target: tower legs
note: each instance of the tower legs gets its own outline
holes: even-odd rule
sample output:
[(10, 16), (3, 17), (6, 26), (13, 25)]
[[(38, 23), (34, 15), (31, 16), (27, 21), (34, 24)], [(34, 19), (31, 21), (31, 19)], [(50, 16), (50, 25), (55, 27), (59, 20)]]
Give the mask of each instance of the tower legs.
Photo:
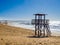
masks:
[[(42, 31), (42, 27), (36, 26), (35, 27), (35, 36), (39, 37), (43, 37), (42, 36), (44, 37), (47, 36), (51, 36), (51, 32), (49, 26), (50, 25), (46, 25), (43, 29)], [(43, 34), (42, 32), (43, 30)]]
[(45, 27), (43, 30), (43, 38), (45, 35)]

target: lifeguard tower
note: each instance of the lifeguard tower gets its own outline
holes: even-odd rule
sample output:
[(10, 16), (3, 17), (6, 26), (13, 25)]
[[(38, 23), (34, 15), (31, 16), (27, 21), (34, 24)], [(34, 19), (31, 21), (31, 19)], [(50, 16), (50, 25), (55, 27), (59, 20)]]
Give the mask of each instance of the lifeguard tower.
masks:
[(42, 37), (51, 36), (51, 32), (49, 26), (49, 20), (47, 19), (45, 19), (46, 14), (33, 14), (35, 15), (35, 19), (32, 19), (32, 24), (35, 25), (35, 36), (40, 37)]

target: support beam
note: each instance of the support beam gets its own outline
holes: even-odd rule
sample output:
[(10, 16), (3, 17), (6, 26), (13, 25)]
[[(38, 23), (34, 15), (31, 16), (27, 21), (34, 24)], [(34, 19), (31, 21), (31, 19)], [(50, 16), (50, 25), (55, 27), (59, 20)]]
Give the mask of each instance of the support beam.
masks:
[(45, 14), (44, 16), (44, 27), (43, 32), (43, 36), (45, 36)]
[(35, 37), (37, 34), (37, 27), (36, 22), (37, 16), (35, 14)]

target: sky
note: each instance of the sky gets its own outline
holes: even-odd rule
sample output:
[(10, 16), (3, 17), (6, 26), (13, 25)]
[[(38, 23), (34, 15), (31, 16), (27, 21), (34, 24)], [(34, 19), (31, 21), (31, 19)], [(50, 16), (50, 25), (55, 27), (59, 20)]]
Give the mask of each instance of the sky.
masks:
[(32, 14), (41, 13), (47, 14), (46, 17), (47, 19), (54, 20), (59, 20), (60, 22), (60, 0), (0, 0), (0, 20), (7, 20), (5, 19), (10, 20), (19, 20), (23, 19), (30, 20), (34, 18), (34, 15)]

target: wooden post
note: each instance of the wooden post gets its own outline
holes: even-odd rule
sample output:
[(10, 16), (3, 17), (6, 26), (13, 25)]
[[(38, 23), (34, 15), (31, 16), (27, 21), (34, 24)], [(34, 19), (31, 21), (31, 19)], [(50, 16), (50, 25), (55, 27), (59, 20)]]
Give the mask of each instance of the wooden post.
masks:
[(47, 36), (51, 36), (51, 32), (48, 24), (46, 27), (47, 28), (46, 32), (47, 30)]
[(43, 23), (44, 27), (43, 32), (43, 36), (45, 36), (45, 14), (44, 16), (44, 25)]
[(37, 16), (35, 14), (35, 37), (37, 34), (36, 30), (37, 32), (36, 26), (37, 26), (36, 22)]
[(38, 27), (38, 37), (40, 36), (39, 33), (40, 35), (39, 28), (39, 24)]
[(39, 15), (38, 17), (38, 38), (39, 36)]
[(39, 16), (39, 25), (40, 37), (42, 34), (42, 29), (41, 31), (42, 27), (42, 16)]

